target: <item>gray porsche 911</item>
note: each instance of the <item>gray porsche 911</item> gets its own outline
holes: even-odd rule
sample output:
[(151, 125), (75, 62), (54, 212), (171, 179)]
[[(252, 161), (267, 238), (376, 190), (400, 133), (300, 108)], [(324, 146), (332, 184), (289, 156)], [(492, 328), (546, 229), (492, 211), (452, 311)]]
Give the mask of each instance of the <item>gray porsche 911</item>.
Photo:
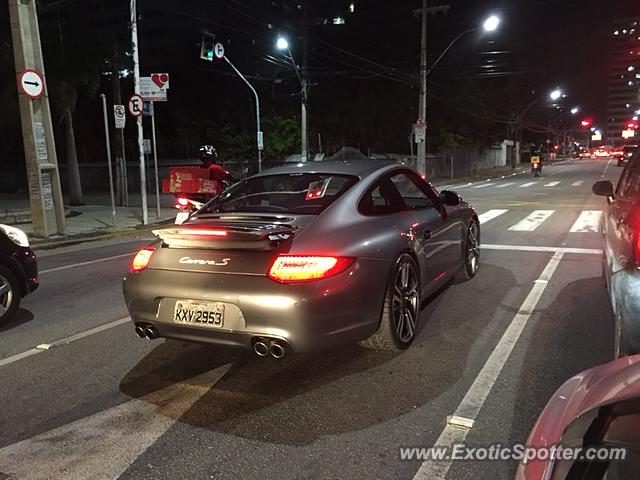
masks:
[(361, 161), (355, 162), (316, 162), (274, 168), (238, 183), (193, 214), (185, 224), (153, 232), (158, 236), (156, 244), (138, 251), (124, 280), (124, 296), (138, 336), (151, 339), (162, 337), (252, 349), (257, 355), (281, 358), (288, 353), (316, 351), (355, 341), (366, 347), (387, 350), (405, 349), (415, 340), (422, 301), (452, 280), (471, 280), (479, 266), (480, 227), (475, 210), (452, 191), (439, 192), (414, 171), (397, 162)]

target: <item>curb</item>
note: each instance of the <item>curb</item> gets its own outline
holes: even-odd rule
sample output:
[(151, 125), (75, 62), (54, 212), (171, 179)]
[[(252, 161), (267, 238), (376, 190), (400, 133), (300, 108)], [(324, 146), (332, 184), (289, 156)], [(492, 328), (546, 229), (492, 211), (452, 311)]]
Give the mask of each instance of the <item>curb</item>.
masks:
[(47, 250), (62, 247), (71, 246), (96, 241), (107, 240), (117, 238), (132, 237), (138, 235), (148, 234), (154, 229), (161, 225), (172, 223), (174, 219), (170, 219), (148, 225), (129, 229), (76, 235), (72, 236), (67, 236), (52, 240), (30, 241), (30, 245), (33, 249), (42, 250)]

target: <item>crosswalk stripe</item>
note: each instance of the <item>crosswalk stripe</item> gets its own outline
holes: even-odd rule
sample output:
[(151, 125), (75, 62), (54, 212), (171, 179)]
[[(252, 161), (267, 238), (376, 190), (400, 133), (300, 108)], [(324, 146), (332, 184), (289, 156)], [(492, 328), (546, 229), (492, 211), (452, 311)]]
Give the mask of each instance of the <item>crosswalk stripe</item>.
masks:
[(548, 187), (553, 187), (558, 185), (562, 182), (558, 181), (553, 181), (555, 182), (551, 182), (543, 186)]
[(503, 183), (495, 187), (498, 188), (504, 188), (508, 186), (514, 185), (514, 182), (506, 182), (508, 183)]
[(594, 211), (586, 210), (582, 211), (578, 218), (569, 231), (573, 233), (578, 232), (597, 232), (599, 223), (602, 216), (602, 211), (598, 210)]
[(116, 479), (167, 431), (229, 371), (231, 364), (226, 364), (182, 383), (177, 383), (151, 393), (139, 399), (135, 399), (0, 449), (1, 473), (10, 478), (25, 480), (61, 479), (70, 480), (102, 479), (107, 480)]
[(471, 188), (478, 189), (483, 188), (495, 185), (494, 183), (487, 183), (479, 185), (473, 187)]
[(482, 224), (485, 223), (509, 211), (506, 209), (492, 209), (478, 216), (481, 225)]
[(573, 183), (570, 185), (573, 187), (581, 186), (584, 182), (585, 181), (577, 181)]
[(509, 228), (510, 231), (533, 231), (538, 227), (553, 214), (556, 210), (535, 210), (529, 215), (527, 217), (516, 224)]
[(535, 182), (528, 182), (521, 185), (520, 186), (519, 188), (524, 188), (529, 187), (538, 183), (538, 182), (533, 181)]

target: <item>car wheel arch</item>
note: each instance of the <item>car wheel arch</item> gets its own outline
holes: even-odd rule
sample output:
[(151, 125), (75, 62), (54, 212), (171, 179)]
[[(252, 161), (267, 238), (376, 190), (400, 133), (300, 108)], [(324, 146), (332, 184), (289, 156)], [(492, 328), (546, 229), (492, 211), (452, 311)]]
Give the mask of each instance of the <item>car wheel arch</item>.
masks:
[(24, 272), (18, 263), (10, 257), (6, 258), (0, 258), (0, 266), (4, 266), (6, 268), (11, 271), (18, 281), (20, 287), (20, 291), (16, 293), (18, 293), (19, 297), (24, 297), (28, 291), (28, 286), (26, 276)]

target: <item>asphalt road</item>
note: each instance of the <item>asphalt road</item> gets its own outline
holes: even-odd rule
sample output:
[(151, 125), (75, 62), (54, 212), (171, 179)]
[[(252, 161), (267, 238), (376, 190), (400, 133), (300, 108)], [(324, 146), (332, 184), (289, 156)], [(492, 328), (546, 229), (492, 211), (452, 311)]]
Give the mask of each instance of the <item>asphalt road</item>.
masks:
[[(605, 201), (591, 194), (591, 184), (602, 178), (617, 180), (621, 170), (608, 160), (578, 160), (546, 167), (542, 178), (521, 174), (454, 188), (481, 213), (483, 251), (481, 270), (472, 282), (449, 287), (424, 306), (420, 335), (412, 347), (401, 354), (378, 353), (348, 346), (320, 354), (291, 356), (281, 361), (255, 358), (247, 353), (172, 341), (142, 341), (134, 335), (121, 295), (121, 280), (132, 252), (146, 240), (105, 242), (40, 254), (41, 288), (25, 299), (16, 319), (0, 330), (0, 480), (67, 479), (335, 479), (492, 479), (513, 478), (515, 463), (468, 461), (434, 464), (400, 460), (399, 447), (428, 447), (455, 439), (471, 446), (523, 443), (540, 411), (556, 388), (575, 373), (613, 359), (613, 321), (601, 274), (600, 242), (595, 227)], [(470, 429), (451, 428), (446, 419), (454, 413), (473, 423)]]

